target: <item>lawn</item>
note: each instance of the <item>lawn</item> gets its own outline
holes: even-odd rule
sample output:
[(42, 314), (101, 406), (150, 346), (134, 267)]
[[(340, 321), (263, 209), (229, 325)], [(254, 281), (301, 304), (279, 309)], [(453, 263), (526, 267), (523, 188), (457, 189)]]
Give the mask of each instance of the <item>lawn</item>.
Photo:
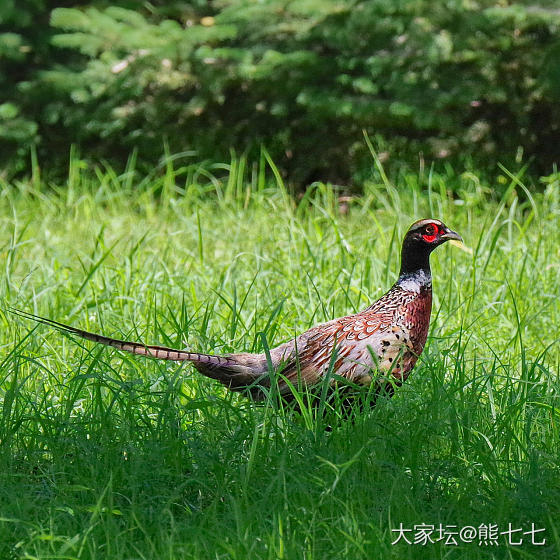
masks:
[[(149, 177), (103, 169), (94, 178), (73, 161), (66, 184), (46, 186), (37, 175), (28, 182), (0, 185), (0, 323), (0, 558), (217, 559), (560, 558), (560, 355), (558, 342), (560, 319), (560, 176), (552, 176), (529, 193), (520, 177), (504, 172), (494, 186), (469, 173), (411, 174), (366, 182), (361, 196), (341, 202), (331, 188), (316, 183), (302, 198), (288, 194), (273, 169), (247, 169), (237, 160), (228, 169), (168, 168)], [(462, 234), (469, 251), (447, 244), (432, 255), (434, 305), (428, 346), (412, 375), (396, 395), (350, 422), (338, 421), (326, 432), (324, 419), (293, 415), (270, 404), (258, 406), (199, 375), (189, 365), (154, 361), (71, 338), (5, 312), (9, 305), (110, 336), (213, 353), (262, 350), (263, 335), (272, 346), (319, 322), (360, 310), (384, 293), (398, 273), (400, 241), (412, 221), (432, 215)]]

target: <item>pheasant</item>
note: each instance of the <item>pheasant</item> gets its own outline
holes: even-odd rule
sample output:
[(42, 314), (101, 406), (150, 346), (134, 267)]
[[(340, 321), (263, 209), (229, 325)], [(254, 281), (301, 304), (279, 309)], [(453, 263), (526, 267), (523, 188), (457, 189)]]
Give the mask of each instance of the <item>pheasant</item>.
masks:
[(289, 401), (293, 399), (295, 386), (312, 390), (324, 386), (325, 380), (330, 387), (343, 378), (352, 387), (379, 385), (383, 377), (385, 390), (390, 394), (406, 380), (423, 350), (428, 334), (432, 300), (432, 286), (429, 256), (434, 249), (449, 240), (462, 241), (462, 237), (437, 219), (425, 219), (413, 223), (403, 239), (400, 274), (396, 282), (383, 296), (361, 312), (317, 325), (293, 339), (263, 353), (237, 353), (218, 356), (120, 340), (93, 333), (14, 309), (14, 313), (88, 340), (113, 347), (119, 350), (158, 359), (191, 362), (200, 373), (221, 383), (231, 390), (244, 393), (256, 400), (264, 400), (270, 389), (273, 371), (280, 396)]

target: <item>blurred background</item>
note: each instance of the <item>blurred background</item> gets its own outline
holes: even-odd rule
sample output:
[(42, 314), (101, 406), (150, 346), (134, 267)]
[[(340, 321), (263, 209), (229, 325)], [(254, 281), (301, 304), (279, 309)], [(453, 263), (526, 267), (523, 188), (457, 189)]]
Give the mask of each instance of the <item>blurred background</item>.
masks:
[(139, 168), (150, 169), (168, 155), (183, 163), (229, 161), (233, 154), (258, 162), (264, 147), (286, 181), (298, 190), (315, 181), (352, 185), (371, 169), (372, 160), (365, 136), (371, 140), (383, 165), (390, 170), (423, 166), (440, 160), (462, 169), (474, 167), (482, 174), (495, 172), (497, 161), (508, 167), (526, 165), (533, 175), (553, 173), (557, 157), (560, 116), (560, 5), (557, 0), (520, 1), (496, 0), (352, 0), (218, 0), (214, 1), (156, 0), (87, 1), (3, 0), (0, 4), (0, 162), (4, 179), (31, 173), (35, 165), (47, 176), (66, 175), (72, 144), (84, 161), (105, 163), (124, 170), (132, 157)]

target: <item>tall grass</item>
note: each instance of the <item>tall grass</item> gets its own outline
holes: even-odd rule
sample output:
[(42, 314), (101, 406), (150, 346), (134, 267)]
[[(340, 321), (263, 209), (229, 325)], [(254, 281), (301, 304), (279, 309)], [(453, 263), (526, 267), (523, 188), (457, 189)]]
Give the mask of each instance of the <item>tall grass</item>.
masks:
[[(560, 225), (559, 176), (550, 176), (539, 194), (528, 190), (521, 176), (503, 169), (501, 195), (472, 174), (456, 175), (450, 170), (398, 177), (398, 186), (382, 175), (363, 186), (363, 196), (341, 202), (335, 189), (316, 183), (300, 198), (290, 195), (265, 152), (259, 165), (250, 166), (241, 157), (228, 166), (184, 166), (170, 158), (149, 177), (137, 177), (133, 159), (124, 175), (102, 167), (94, 175), (73, 157), (66, 185), (44, 185), (37, 168), (32, 181), (0, 185), (1, 308), (10, 305), (108, 335), (210, 352), (261, 351), (319, 322), (362, 309), (390, 286), (399, 268), (399, 243), (410, 222), (425, 216), (439, 217), (462, 234), (472, 253), (446, 246), (432, 255), (435, 297), (429, 343), (412, 376), (396, 395), (347, 423), (330, 416), (333, 432), (324, 431), (325, 421), (310, 414), (293, 415), (271, 405), (257, 406), (193, 372), (188, 365), (156, 362), (71, 339), (0, 312), (0, 558), (241, 558), (555, 558), (560, 555), (559, 380), (558, 326), (560, 322), (558, 229)], [(461, 526), (491, 524), (545, 528), (546, 545), (508, 546), (503, 535), (497, 546), (392, 543), (400, 523), (409, 528), (423, 523)]]

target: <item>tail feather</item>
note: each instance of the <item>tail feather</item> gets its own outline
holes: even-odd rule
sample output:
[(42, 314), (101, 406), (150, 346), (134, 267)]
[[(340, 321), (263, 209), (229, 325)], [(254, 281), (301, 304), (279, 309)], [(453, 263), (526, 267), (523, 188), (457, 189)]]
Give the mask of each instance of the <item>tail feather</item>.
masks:
[(147, 345), (137, 342), (121, 340), (104, 336), (80, 329), (46, 318), (13, 308), (8, 308), (10, 312), (25, 319), (32, 320), (37, 322), (54, 328), (62, 332), (78, 336), (78, 337), (131, 353), (157, 359), (177, 361), (190, 361), (198, 364), (210, 366), (229, 366), (232, 362), (231, 358), (185, 351), (154, 345)]

